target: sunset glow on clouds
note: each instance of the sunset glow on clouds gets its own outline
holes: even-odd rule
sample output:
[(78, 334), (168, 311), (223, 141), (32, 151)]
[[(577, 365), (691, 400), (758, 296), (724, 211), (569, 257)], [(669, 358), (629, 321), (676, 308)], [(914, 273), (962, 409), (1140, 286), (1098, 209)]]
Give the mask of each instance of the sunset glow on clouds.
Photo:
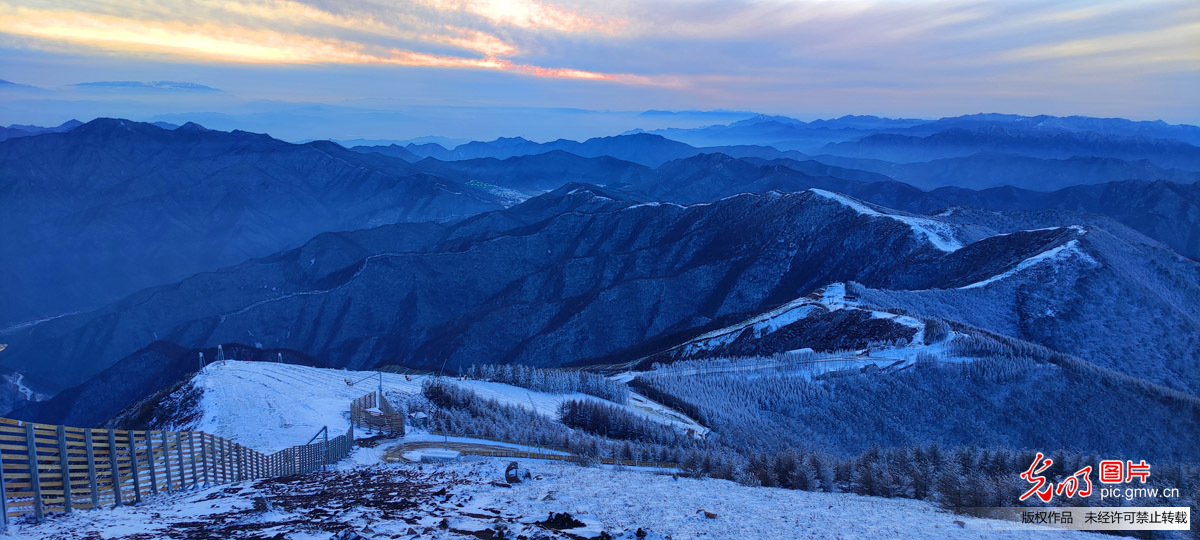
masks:
[[(196, 2), (209, 17), (173, 18), (172, 13), (195, 13), (190, 9), (176, 11), (161, 3), (161, 12), (138, 10), (139, 17), (79, 9), (52, 9), (0, 3), (0, 32), (28, 39), (27, 46), (55, 51), (67, 49), (146, 56), (178, 56), (191, 61), (234, 62), (282, 64), (371, 64), (502, 70), (538, 76), (589, 79), (615, 79), (612, 75), (576, 69), (527, 65), (506, 58), (518, 53), (518, 48), (483, 30), (436, 24), (432, 20), (409, 17), (408, 24), (395, 24), (367, 13), (337, 13), (290, 0), (271, 0), (256, 3), (215, 0)], [(428, 6), (435, 11), (461, 11), (480, 15), (486, 19), (523, 28), (549, 28), (570, 33), (600, 28), (593, 20), (532, 1), (494, 1), (457, 3), (433, 2)], [(421, 49), (431, 45), (443, 45), (458, 50), (440, 53)], [(402, 47), (393, 46), (388, 41), (397, 40)]]
[[(606, 0), (415, 0), (400, 2), (381, 0), (0, 0), (0, 46), (10, 58), (48, 55), (87, 70), (89, 57), (124, 62), (121, 66), (279, 66), (294, 75), (343, 65), (373, 70), (369, 84), (350, 86), (338, 93), (368, 98), (372, 87), (392, 89), (419, 67), (443, 73), (444, 84), (423, 75), (429, 94), (504, 95), (519, 104), (554, 96), (568, 106), (650, 108), (672, 107), (764, 109), (778, 111), (825, 109), (921, 114), (1000, 110), (1052, 113), (1055, 106), (1079, 107), (1078, 112), (1115, 115), (1132, 106), (1155, 110), (1184, 110), (1189, 103), (1177, 103), (1200, 85), (1200, 5), (1193, 0), (1125, 0), (1032, 2), (1000, 0)], [(454, 81), (468, 73), (492, 73), (494, 89), (470, 94)], [(563, 93), (553, 80), (596, 81), (596, 94)], [(286, 72), (275, 71), (255, 87), (267, 85)], [(21, 80), (20, 71), (0, 73), (0, 79)], [(225, 86), (220, 75), (209, 84)]]

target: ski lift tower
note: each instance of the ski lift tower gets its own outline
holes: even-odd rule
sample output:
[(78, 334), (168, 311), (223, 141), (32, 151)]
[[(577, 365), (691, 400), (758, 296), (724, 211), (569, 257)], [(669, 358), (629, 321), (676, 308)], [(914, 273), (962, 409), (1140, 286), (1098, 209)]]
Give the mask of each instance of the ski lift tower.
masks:
[(353, 386), (359, 383), (364, 382), (372, 378), (377, 377), (378, 381), (377, 391), (378, 395), (377, 394), (378, 399), (377, 403), (382, 404), (384, 398), (382, 390), (382, 372), (380, 371), (374, 374), (352, 382), (347, 383), (351, 386)]

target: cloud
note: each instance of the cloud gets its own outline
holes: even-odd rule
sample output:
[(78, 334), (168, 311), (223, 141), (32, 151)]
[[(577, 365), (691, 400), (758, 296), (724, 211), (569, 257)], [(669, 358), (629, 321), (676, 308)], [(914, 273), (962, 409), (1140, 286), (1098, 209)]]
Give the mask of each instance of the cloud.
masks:
[(420, 3), (441, 11), (468, 13), (479, 16), (495, 24), (508, 25), (526, 29), (545, 29), (567, 33), (596, 32), (613, 34), (618, 32), (627, 22), (622, 19), (607, 19), (599, 17), (588, 16), (578, 12), (560, 8), (548, 3), (531, 0), (416, 0)]
[[(611, 100), (606, 106), (758, 108), (783, 112), (811, 107), (904, 107), (901, 114), (915, 114), (946, 107), (966, 107), (965, 112), (1001, 109), (1012, 103), (1076, 104), (1108, 112), (1122, 108), (1151, 110), (1153, 100), (1178, 99), (1200, 80), (1200, 6), (1193, 0), (1062, 0), (1039, 2), (993, 0), (417, 0), (0, 0), (0, 47), (107, 56), (150, 65), (280, 65), (311, 73), (340, 66), (367, 66), (382, 96), (417, 79), (408, 67), (436, 67), (442, 82), (421, 75), (421, 86), (427, 95), (461, 95), (450, 72), (473, 76), (470, 88), (483, 99), (541, 100), (558, 87), (560, 101), (590, 108), (593, 100)], [(538, 82), (512, 92), (476, 91), (484, 84), (517, 85), (496, 73), (526, 75)], [(608, 81), (585, 93), (578, 82), (555, 86), (544, 78)], [(371, 98), (358, 85), (343, 92)]]
[(445, 28), (458, 36), (446, 36), (442, 38), (445, 42), (465, 49), (479, 52), (488, 56), (507, 56), (516, 53), (517, 49), (511, 45), (490, 34), (476, 30), (448, 26)]
[[(367, 64), (499, 70), (536, 76), (601, 80), (620, 80), (619, 76), (579, 69), (530, 65), (501, 58), (517, 54), (518, 48), (485, 31), (448, 25), (425, 28), (404, 28), (384, 22), (382, 18), (360, 13), (339, 14), (289, 0), (271, 0), (253, 3), (230, 2), (225, 0), (203, 0), (195, 5), (211, 11), (197, 21), (169, 17), (170, 13), (141, 12), (142, 18), (70, 9), (43, 9), (0, 4), (0, 32), (30, 39), (30, 47), (52, 50), (89, 50), (148, 57), (177, 56), (195, 61), (267, 64)], [(533, 7), (519, 12), (514, 21), (524, 24), (583, 24), (564, 13), (532, 3)], [(407, 48), (389, 46), (385, 40), (337, 38), (332, 30), (350, 30), (399, 39)], [(483, 55), (479, 58), (418, 49), (432, 46), (446, 46)], [(494, 2), (484, 6), (486, 14), (496, 7)]]

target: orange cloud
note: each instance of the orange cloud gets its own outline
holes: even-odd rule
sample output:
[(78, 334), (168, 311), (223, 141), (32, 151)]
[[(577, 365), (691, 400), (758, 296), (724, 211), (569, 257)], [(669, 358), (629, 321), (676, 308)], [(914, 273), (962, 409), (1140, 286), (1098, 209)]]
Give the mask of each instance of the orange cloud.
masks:
[(444, 42), (482, 53), (484, 58), (445, 56), (393, 49), (372, 48), (360, 43), (270, 30), (212, 23), (191, 24), (178, 21), (151, 21), (72, 11), (17, 8), (0, 11), (0, 32), (44, 40), (44, 44), (70, 44), (91, 49), (147, 55), (177, 55), (204, 61), (291, 64), (331, 63), (340, 64), (375, 64), (499, 70), (542, 77), (615, 80), (613, 75), (571, 69), (551, 68), (518, 64), (495, 57), (515, 53), (516, 49), (493, 36), (482, 32), (458, 29), (459, 37), (442, 38)]
[(494, 23), (508, 25), (526, 29), (547, 29), (566, 33), (595, 32), (614, 34), (627, 24), (623, 19), (606, 20), (563, 9), (547, 3), (534, 0), (419, 0), (423, 4), (442, 11), (455, 11), (469, 13), (482, 17)]
[(455, 27), (447, 25), (446, 29), (456, 33), (457, 37), (446, 36), (439, 39), (444, 42), (461, 48), (478, 52), (488, 56), (508, 56), (516, 53), (517, 49), (501, 40), (495, 36), (479, 31)]

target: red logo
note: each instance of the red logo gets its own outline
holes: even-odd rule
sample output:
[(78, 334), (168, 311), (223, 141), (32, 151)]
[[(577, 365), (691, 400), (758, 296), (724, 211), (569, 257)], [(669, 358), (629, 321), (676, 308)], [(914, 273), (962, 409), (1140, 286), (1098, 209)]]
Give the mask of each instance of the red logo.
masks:
[[(1044, 455), (1039, 452), (1028, 470), (1021, 474), (1021, 478), (1036, 485), (1020, 497), (1021, 502), (1025, 500), (1036, 493), (1043, 502), (1049, 502), (1053, 496), (1052, 486), (1039, 474), (1043, 472), (1053, 464), (1053, 460), (1049, 459), (1043, 459)], [(1041, 467), (1037, 468), (1040, 461)], [(1041, 489), (1045, 486), (1044, 490)]]
[(1129, 482), (1136, 476), (1140, 482), (1144, 484), (1149, 477), (1150, 473), (1149, 471), (1150, 467), (1143, 459), (1138, 465), (1131, 461), (1127, 461), (1127, 475), (1124, 482)]
[(1102, 460), (1099, 465), (1099, 482), (1109, 484), (1121, 483), (1125, 481), (1124, 476), (1124, 463), (1119, 460)]

